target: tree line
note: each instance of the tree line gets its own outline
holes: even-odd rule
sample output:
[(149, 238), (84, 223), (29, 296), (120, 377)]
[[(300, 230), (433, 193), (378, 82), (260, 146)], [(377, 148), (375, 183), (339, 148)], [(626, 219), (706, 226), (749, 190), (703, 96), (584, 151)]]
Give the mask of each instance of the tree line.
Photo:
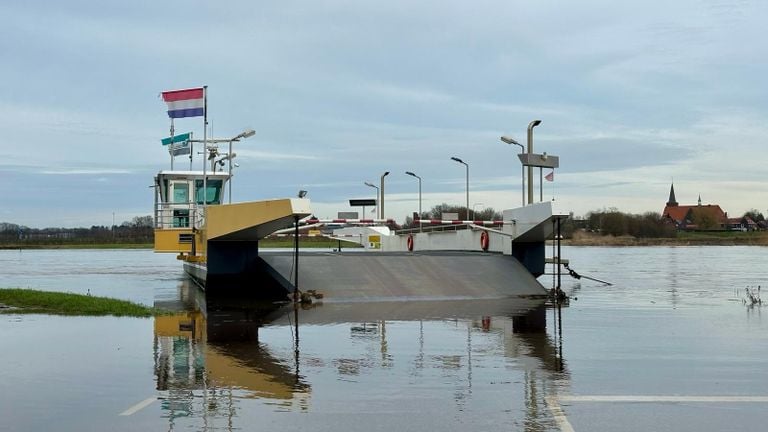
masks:
[[(154, 241), (154, 227), (152, 215), (135, 217), (118, 225), (111, 226), (92, 226), (88, 228), (32, 228), (8, 222), (0, 222), (0, 245), (10, 246), (21, 245), (93, 244), (148, 244)], [(631, 236), (641, 238), (676, 238), (676, 229), (673, 223), (663, 219), (660, 213), (648, 212), (641, 214), (624, 213), (615, 208), (590, 211), (583, 219), (570, 218), (562, 225), (562, 233), (565, 238), (571, 238), (575, 230), (580, 229), (604, 235), (621, 236)], [(475, 212), (463, 206), (442, 203), (421, 214), (421, 219), (444, 219), (444, 214), (449, 213), (457, 214), (459, 220), (502, 220), (502, 214), (491, 207), (485, 207)], [(757, 210), (752, 209), (743, 214), (756, 222), (762, 222), (766, 220), (763, 214)], [(419, 225), (414, 223), (415, 214), (406, 218), (402, 228), (414, 228)], [(706, 225), (706, 221), (697, 221), (702, 225)]]
[(676, 229), (674, 224), (668, 222), (663, 219), (661, 214), (656, 212), (648, 212), (641, 214), (636, 214), (624, 213), (615, 208), (609, 208), (611, 209), (594, 211), (589, 212), (581, 223), (573, 222), (581, 226), (588, 231), (599, 233), (604, 235), (621, 236), (627, 235), (640, 238), (672, 238), (676, 237)]
[(154, 225), (152, 216), (138, 216), (129, 221), (124, 221), (120, 225), (106, 226), (92, 226), (88, 228), (32, 228), (14, 223), (0, 222), (0, 244), (5, 246), (14, 245), (25, 245), (29, 246), (42, 245), (101, 244), (144, 244), (153, 242)]
[[(431, 219), (444, 219), (444, 214), (453, 213), (457, 215), (459, 220), (481, 220), (485, 221), (490, 220), (502, 220), (502, 214), (491, 207), (484, 207), (475, 211), (464, 206), (450, 205), (446, 203), (442, 203), (433, 207), (420, 215), (420, 219), (426, 220)], [(401, 228), (414, 228), (419, 225), (414, 223), (414, 219), (419, 213), (414, 211), (413, 216), (407, 216)]]

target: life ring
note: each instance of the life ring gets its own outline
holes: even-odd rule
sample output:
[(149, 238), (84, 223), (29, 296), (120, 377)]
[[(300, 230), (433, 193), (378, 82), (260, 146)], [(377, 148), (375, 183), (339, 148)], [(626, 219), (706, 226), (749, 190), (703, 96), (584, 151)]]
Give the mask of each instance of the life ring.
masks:
[(480, 240), (480, 244), (481, 248), (483, 251), (487, 251), (489, 247), (489, 237), (488, 232), (484, 231), (481, 233)]
[(407, 248), (409, 252), (411, 252), (413, 251), (414, 243), (413, 236), (411, 235), (409, 235), (407, 239)]

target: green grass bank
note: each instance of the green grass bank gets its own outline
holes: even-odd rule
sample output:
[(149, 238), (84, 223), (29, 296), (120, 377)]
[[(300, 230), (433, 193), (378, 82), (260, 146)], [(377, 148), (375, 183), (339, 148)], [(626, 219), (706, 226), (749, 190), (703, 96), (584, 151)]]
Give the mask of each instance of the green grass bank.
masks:
[(123, 300), (79, 294), (44, 291), (14, 288), (0, 288), (0, 304), (7, 306), (0, 309), (0, 313), (50, 314), (55, 315), (82, 316), (150, 317), (164, 312), (142, 305)]

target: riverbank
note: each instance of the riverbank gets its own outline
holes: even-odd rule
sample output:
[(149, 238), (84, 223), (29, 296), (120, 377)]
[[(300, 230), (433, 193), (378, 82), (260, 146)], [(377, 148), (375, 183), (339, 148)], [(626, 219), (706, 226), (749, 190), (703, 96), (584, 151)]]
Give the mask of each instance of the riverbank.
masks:
[(576, 246), (693, 246), (734, 246), (738, 245), (751, 246), (768, 246), (768, 232), (684, 232), (678, 233), (676, 238), (640, 238), (629, 236), (621, 236), (617, 237), (582, 231), (576, 231), (572, 238), (563, 240), (563, 245)]
[(159, 310), (128, 301), (109, 298), (78, 294), (15, 288), (0, 288), (0, 313), (13, 313), (82, 316), (107, 316), (130, 317), (149, 317), (162, 314)]

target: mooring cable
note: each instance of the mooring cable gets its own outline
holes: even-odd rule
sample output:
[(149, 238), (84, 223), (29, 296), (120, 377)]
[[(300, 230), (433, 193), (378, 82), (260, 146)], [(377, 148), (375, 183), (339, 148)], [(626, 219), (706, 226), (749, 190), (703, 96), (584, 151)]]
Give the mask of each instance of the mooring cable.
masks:
[(579, 274), (568, 266), (569, 265), (564, 263), (563, 265), (568, 272), (570, 276), (576, 279), (586, 279), (602, 283), (609, 286), (612, 286), (613, 284), (607, 281)]

